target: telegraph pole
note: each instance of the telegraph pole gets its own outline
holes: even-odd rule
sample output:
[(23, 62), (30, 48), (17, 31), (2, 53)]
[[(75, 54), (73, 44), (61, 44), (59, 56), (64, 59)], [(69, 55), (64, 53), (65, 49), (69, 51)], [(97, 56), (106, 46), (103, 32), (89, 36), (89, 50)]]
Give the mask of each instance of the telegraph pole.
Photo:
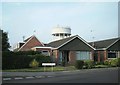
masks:
[[(93, 34), (92, 37), (92, 41), (93, 39), (92, 46), (94, 47), (95, 46), (94, 41), (95, 38)], [(91, 35), (93, 32), (93, 30), (91, 30)]]

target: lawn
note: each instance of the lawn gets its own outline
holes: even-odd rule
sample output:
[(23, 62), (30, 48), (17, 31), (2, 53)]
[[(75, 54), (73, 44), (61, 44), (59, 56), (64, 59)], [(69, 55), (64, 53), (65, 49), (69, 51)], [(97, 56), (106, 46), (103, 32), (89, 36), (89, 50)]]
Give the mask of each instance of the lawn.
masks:
[(56, 67), (51, 68), (53, 67), (44, 67), (32, 68), (18, 69), (13, 69), (7, 70), (3, 70), (3, 72), (50, 72), (55, 71), (53, 72), (58, 71), (65, 71), (72, 70), (70, 71), (77, 69), (73, 66), (64, 67), (60, 66), (56, 66)]
[[(44, 67), (32, 68), (18, 69), (2, 70), (4, 72), (50, 72), (55, 71), (53, 72), (60, 71), (71, 71), (78, 70), (74, 67), (76, 66), (65, 66), (67, 67), (59, 66), (54, 66), (56, 67), (51, 68), (53, 67)], [(96, 65), (91, 69), (100, 68), (109, 68), (109, 66), (105, 65)], [(83, 69), (87, 69), (85, 68), (83, 67)]]

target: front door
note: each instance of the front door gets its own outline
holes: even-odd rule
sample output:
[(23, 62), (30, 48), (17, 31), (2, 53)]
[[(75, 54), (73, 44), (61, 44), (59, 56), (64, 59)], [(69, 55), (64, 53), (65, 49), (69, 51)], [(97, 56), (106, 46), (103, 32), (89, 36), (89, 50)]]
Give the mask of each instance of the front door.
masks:
[(62, 60), (66, 65), (69, 61), (69, 51), (63, 51), (63, 58)]

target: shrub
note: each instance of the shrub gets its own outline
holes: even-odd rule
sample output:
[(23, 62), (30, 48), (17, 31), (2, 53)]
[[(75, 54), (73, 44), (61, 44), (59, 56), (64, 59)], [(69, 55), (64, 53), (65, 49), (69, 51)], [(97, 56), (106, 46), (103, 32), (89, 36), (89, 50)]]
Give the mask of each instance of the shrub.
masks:
[(120, 66), (120, 58), (116, 58), (116, 59), (105, 60), (104, 63), (104, 65), (109, 65), (107, 66), (115, 67)]
[(82, 69), (84, 64), (84, 61), (82, 60), (77, 60), (75, 64), (75, 67), (78, 69)]
[(62, 66), (65, 66), (65, 61), (62, 61)]
[(33, 56), (36, 60), (38, 63), (39, 61), (39, 65), (41, 68), (42, 64), (43, 63), (50, 63), (51, 61), (51, 60), (50, 56), (45, 56), (41, 54), (37, 54)]
[(24, 52), (2, 52), (2, 69), (16, 69), (29, 68), (30, 66), (31, 61), (34, 59), (36, 59), (36, 60), (39, 64), (40, 67), (41, 65), (41, 63), (44, 62), (50, 62), (51, 61), (49, 56), (45, 56), (40, 54), (39, 53), (35, 55), (34, 52), (32, 55), (30, 51), (30, 54), (28, 51), (28, 55), (26, 52), (24, 55)]
[(111, 60), (105, 60), (104, 63), (104, 65), (109, 65), (110, 67), (111, 63)]
[(118, 63), (118, 59), (111, 59), (111, 64), (109, 64), (113, 67), (117, 67), (119, 62)]
[(36, 59), (32, 59), (34, 60), (31, 62), (29, 66), (33, 68), (37, 68), (39, 66), (39, 62), (36, 61)]
[(21, 51), (17, 52), (14, 52), (14, 54), (19, 55), (32, 55), (41, 54), (41, 52), (37, 51)]
[(120, 58), (118, 58), (118, 67), (120, 67)]
[(89, 69), (93, 67), (94, 65), (94, 61), (92, 60), (85, 60), (84, 63), (85, 67)]

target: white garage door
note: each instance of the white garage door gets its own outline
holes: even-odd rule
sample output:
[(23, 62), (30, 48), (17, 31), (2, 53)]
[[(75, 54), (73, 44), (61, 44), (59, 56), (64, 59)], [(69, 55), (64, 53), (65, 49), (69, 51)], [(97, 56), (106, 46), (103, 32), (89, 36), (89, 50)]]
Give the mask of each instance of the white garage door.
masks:
[(76, 60), (89, 60), (91, 57), (91, 52), (87, 51), (76, 51)]

